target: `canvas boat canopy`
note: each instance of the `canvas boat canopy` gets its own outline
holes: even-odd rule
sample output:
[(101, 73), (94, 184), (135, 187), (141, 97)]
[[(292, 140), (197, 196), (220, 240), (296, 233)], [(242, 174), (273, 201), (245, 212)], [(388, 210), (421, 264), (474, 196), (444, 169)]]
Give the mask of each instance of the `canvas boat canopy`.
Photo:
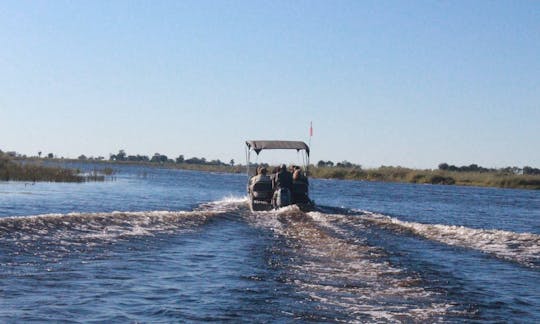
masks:
[(249, 149), (253, 149), (258, 155), (262, 150), (277, 149), (294, 149), (298, 151), (305, 150), (308, 157), (310, 152), (309, 146), (305, 143), (301, 141), (291, 141), (269, 140), (251, 140), (246, 142), (246, 144)]

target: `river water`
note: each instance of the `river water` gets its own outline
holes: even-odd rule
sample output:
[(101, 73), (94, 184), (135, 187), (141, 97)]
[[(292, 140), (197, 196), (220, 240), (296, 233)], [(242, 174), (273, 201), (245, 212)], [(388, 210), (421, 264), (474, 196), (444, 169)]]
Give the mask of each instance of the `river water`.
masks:
[[(540, 191), (326, 180), (312, 180), (311, 194), (320, 210), (304, 213), (293, 207), (270, 212), (250, 213), (245, 196), (246, 175), (225, 174), (115, 165), (114, 181), (77, 184), (0, 182), (0, 322), (198, 322), (202, 321), (265, 322), (540, 322)], [(89, 165), (77, 165), (81, 168), (93, 168)]]

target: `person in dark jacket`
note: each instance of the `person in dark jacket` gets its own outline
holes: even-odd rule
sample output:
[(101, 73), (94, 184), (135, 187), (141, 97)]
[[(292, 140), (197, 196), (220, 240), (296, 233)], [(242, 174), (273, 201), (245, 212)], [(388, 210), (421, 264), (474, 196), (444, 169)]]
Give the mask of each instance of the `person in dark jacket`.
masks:
[(291, 194), (292, 186), (293, 182), (292, 175), (287, 169), (285, 165), (283, 164), (275, 175), (273, 181), (273, 185), (274, 193), (272, 201), (272, 205), (276, 208), (284, 207), (291, 203)]
[(282, 164), (279, 171), (275, 176), (274, 179), (274, 190), (276, 190), (280, 188), (286, 188), (290, 190), (291, 190), (292, 186), (293, 178), (292, 180), (292, 175), (287, 169), (285, 164)]

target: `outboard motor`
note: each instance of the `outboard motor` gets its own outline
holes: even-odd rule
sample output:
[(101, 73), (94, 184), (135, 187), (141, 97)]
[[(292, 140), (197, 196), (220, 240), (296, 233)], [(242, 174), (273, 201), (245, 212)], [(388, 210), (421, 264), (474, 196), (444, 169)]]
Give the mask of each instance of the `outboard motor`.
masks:
[(276, 191), (274, 195), (273, 202), (274, 208), (279, 208), (287, 206), (291, 204), (291, 193), (289, 189), (287, 188), (281, 188), (277, 190)]

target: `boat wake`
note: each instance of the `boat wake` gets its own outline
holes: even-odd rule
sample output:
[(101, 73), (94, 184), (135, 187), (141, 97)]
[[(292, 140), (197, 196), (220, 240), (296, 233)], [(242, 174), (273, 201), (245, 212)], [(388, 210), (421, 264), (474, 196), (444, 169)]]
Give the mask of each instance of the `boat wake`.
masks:
[[(475, 318), (474, 311), (448, 297), (445, 292), (434, 288), (419, 274), (402, 265), (392, 263), (386, 251), (367, 239), (367, 234), (373, 226), (404, 234), (411, 234), (450, 245), (473, 249), (531, 267), (540, 267), (540, 236), (535, 234), (469, 228), (458, 226), (409, 222), (371, 212), (324, 207), (317, 211), (303, 212), (295, 206), (264, 212), (249, 212), (247, 197), (230, 197), (221, 200), (202, 204), (189, 211), (150, 211), (53, 214), (0, 218), (0, 250), (3, 255), (29, 255), (59, 259), (74, 252), (86, 252), (89, 248), (141, 237), (149, 237), (164, 233), (176, 234), (196, 231), (213, 219), (233, 217), (261, 230), (272, 236), (268, 265), (284, 274), (278, 284), (284, 283), (290, 286), (301, 296), (306, 296), (306, 303), (314, 302), (322, 315), (316, 318), (331, 321), (386, 322), (434, 322)], [(332, 318), (325, 318), (326, 314), (332, 314)]]
[(399, 232), (408, 232), (435, 241), (450, 245), (473, 249), (490, 254), (502, 259), (519, 263), (526, 266), (534, 268), (540, 268), (540, 235), (529, 233), (517, 233), (509, 231), (490, 229), (475, 229), (462, 226), (457, 226), (437, 224), (425, 224), (421, 223), (404, 221), (391, 217), (375, 213), (367, 212), (362, 212), (360, 220)]
[(96, 244), (108, 243), (135, 236), (150, 236), (156, 233), (167, 233), (191, 231), (203, 224), (210, 218), (223, 214), (234, 212), (246, 200), (243, 198), (227, 198), (219, 201), (203, 204), (191, 211), (144, 211), (130, 212), (118, 211), (107, 213), (84, 213), (50, 214), (27, 216), (8, 217), (0, 218), (0, 242), (12, 242), (18, 246), (25, 245), (31, 242), (48, 242), (60, 245), (81, 245), (90, 246)]
[(272, 230), (277, 236), (282, 238), (286, 243), (280, 246), (279, 254), (286, 255), (281, 265), (287, 272), (287, 282), (296, 287), (298, 293), (306, 294), (310, 299), (319, 303), (323, 309), (328, 309), (330, 313), (344, 314), (341, 320), (348, 321), (352, 319), (359, 322), (384, 321), (396, 322), (407, 321), (440, 321), (452, 316), (462, 316), (462, 312), (440, 294), (432, 291), (423, 285), (422, 277), (389, 263), (385, 251), (377, 247), (371, 246), (361, 237), (357, 236), (349, 229), (340, 226), (336, 223), (341, 221), (345, 215), (316, 212), (303, 213), (297, 207), (288, 207), (272, 212), (260, 212), (247, 215), (247, 221), (256, 226)]

